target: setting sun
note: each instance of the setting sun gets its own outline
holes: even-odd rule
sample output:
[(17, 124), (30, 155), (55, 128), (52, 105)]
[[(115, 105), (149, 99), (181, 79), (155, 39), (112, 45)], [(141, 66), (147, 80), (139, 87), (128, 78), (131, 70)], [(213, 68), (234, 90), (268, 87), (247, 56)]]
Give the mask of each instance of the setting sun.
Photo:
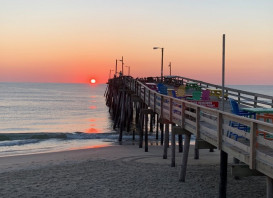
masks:
[(96, 80), (95, 79), (91, 79), (90, 83), (91, 81), (91, 84), (95, 84), (96, 82)]

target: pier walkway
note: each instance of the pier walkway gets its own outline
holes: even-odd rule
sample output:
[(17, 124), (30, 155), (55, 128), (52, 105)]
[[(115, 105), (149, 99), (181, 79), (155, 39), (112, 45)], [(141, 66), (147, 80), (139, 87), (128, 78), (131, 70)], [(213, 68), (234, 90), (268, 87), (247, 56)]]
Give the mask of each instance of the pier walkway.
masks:
[[(132, 97), (137, 97), (145, 104), (146, 108), (152, 111), (158, 115), (160, 119), (169, 124), (173, 124), (180, 127), (184, 134), (195, 135), (196, 139), (200, 139), (221, 150), (221, 171), (225, 171), (225, 158), (229, 155), (248, 165), (250, 170), (254, 170), (267, 176), (267, 197), (272, 197), (273, 179), (273, 141), (257, 134), (262, 131), (273, 136), (273, 124), (250, 118), (235, 115), (230, 113), (229, 106), (227, 102), (228, 97), (225, 97), (225, 111), (206, 107), (194, 103), (190, 101), (184, 100), (161, 94), (151, 89), (145, 85), (145, 82), (160, 82), (160, 78), (152, 78), (136, 79), (126, 76), (109, 80), (108, 91), (114, 87), (110, 87), (118, 83), (119, 90), (114, 97), (125, 98), (128, 91)], [(225, 87), (224, 90), (225, 95), (236, 100), (241, 106), (257, 108), (258, 107), (269, 108), (273, 108), (273, 97), (265, 95)], [(182, 85), (188, 82), (196, 82), (201, 88), (221, 89), (221, 86), (192, 79), (183, 77), (169, 77), (164, 79), (164, 83), (171, 86), (177, 85)], [(236, 127), (229, 126), (231, 122), (243, 125), (249, 129), (248, 131), (240, 130)], [(129, 103), (123, 105), (119, 104), (119, 111), (123, 112), (124, 108), (132, 107)], [(229, 136), (230, 133), (236, 134), (240, 137), (237, 141), (233, 136)], [(225, 186), (225, 176), (221, 174), (221, 181)], [(121, 113), (120, 124), (127, 114)], [(113, 106), (113, 104), (108, 104), (108, 106)], [(110, 100), (114, 103), (114, 99)]]

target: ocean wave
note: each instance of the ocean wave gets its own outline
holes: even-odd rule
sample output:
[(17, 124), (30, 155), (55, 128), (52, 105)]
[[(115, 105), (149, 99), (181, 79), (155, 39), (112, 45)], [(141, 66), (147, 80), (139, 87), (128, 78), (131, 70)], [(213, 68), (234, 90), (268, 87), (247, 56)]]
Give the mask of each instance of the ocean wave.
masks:
[(51, 138), (58, 139), (100, 139), (110, 137), (113, 135), (115, 135), (115, 133), (90, 133), (78, 132), (75, 132), (71, 133), (1, 133), (0, 136), (0, 142), (3, 141), (12, 140), (16, 140), (35, 139), (44, 140), (49, 139), (53, 139)]
[(29, 144), (37, 143), (41, 140), (33, 139), (28, 139), (26, 140), (13, 140), (1, 141), (0, 143), (0, 147), (3, 146), (14, 146), (19, 145), (17, 146)]
[(53, 139), (64, 140), (74, 140), (95, 139), (108, 139), (108, 141), (113, 141), (118, 139), (118, 134), (116, 133), (89, 133), (79, 132), (76, 132), (72, 133), (1, 133), (0, 136), (0, 147), (3, 146), (11, 146), (29, 144), (37, 143), (41, 141), (49, 140)]
[[(20, 145), (18, 146), (29, 144), (35, 144), (43, 141), (56, 140), (60, 141), (73, 140), (87, 140), (94, 139), (94, 140), (98, 139), (102, 140), (106, 142), (114, 142), (118, 141), (119, 134), (117, 132), (101, 133), (89, 133), (79, 132), (75, 132), (73, 133), (1, 133), (0, 136), (0, 147), (5, 146), (13, 146)], [(132, 135), (128, 134), (124, 134), (122, 138), (123, 138), (123, 141), (128, 141), (132, 140)], [(156, 138), (155, 134), (149, 134), (149, 140), (156, 140)], [(138, 135), (137, 134), (136, 139), (138, 139)], [(193, 135), (192, 138), (194, 139)]]

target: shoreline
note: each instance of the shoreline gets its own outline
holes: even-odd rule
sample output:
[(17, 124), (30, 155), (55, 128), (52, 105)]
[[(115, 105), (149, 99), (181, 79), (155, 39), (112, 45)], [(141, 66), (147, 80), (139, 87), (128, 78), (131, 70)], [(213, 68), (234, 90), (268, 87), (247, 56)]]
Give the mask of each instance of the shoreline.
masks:
[[(146, 197), (218, 197), (219, 173), (219, 164), (220, 158), (218, 149), (213, 152), (209, 152), (209, 150), (200, 150), (200, 160), (194, 160), (194, 146), (190, 145), (190, 149), (187, 172), (185, 183), (178, 182), (178, 178), (182, 154), (177, 152), (176, 167), (170, 167), (170, 149), (168, 149), (168, 159), (162, 159), (163, 150), (163, 146), (149, 146), (149, 152), (144, 152), (144, 149), (139, 149), (137, 145), (131, 145), (127, 143), (123, 145), (115, 145), (107, 147), (67, 151), (19, 156), (5, 157), (0, 158), (0, 176), (1, 180), (0, 193), (0, 197), (47, 197), (58, 197), (62, 196), (75, 197)], [(228, 176), (227, 197), (265, 197), (266, 193), (266, 188), (265, 177), (247, 177), (236, 180), (231, 176), (230, 167), (231, 158), (229, 158)]]

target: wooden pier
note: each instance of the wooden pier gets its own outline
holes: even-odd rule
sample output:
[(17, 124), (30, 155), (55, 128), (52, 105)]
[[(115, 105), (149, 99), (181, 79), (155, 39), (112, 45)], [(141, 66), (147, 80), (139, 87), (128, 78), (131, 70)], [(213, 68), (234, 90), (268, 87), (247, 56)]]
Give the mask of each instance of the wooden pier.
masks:
[[(169, 146), (169, 126), (172, 125), (172, 135), (171, 139), (172, 151), (172, 160), (171, 165), (175, 167), (175, 135), (179, 134), (179, 150), (182, 151), (182, 133), (185, 137), (181, 169), (179, 176), (180, 181), (185, 181), (190, 138), (192, 134), (196, 136), (196, 141), (195, 158), (198, 159), (198, 149), (207, 148), (218, 148), (221, 152), (219, 197), (225, 197), (226, 191), (227, 157), (230, 155), (244, 164), (234, 166), (235, 173), (239, 170), (240, 176), (244, 175), (265, 175), (267, 179), (267, 197), (273, 198), (273, 141), (265, 139), (263, 136), (256, 135), (256, 131), (265, 131), (273, 136), (273, 124), (253, 119), (235, 115), (230, 113), (227, 104), (225, 111), (210, 108), (196, 104), (192, 102), (175, 98), (167, 95), (162, 95), (146, 86), (144, 82), (160, 82), (161, 78), (146, 78), (137, 80), (130, 77), (123, 76), (118, 78), (110, 79), (106, 93), (106, 103), (113, 118), (114, 122), (114, 128), (119, 128), (119, 141), (122, 141), (123, 130), (130, 130), (133, 119), (139, 134), (139, 146), (141, 149), (144, 135), (145, 151), (148, 152), (148, 127), (150, 124), (150, 131), (154, 124), (156, 128), (156, 136), (158, 139), (158, 126), (161, 130), (161, 143), (164, 143), (163, 158), (167, 159), (167, 150)], [(225, 102), (227, 100), (227, 96), (236, 100), (239, 104), (248, 107), (273, 107), (273, 97), (265, 95), (224, 87)], [(221, 89), (221, 86), (188, 78), (180, 77), (164, 78), (164, 83), (171, 85), (182, 85), (188, 82), (196, 82), (201, 88)], [(229, 125), (230, 122), (235, 122), (246, 126), (250, 129), (249, 133)], [(243, 138), (237, 140), (227, 135), (231, 133), (237, 134)], [(133, 132), (133, 139), (135, 136), (135, 129)]]

